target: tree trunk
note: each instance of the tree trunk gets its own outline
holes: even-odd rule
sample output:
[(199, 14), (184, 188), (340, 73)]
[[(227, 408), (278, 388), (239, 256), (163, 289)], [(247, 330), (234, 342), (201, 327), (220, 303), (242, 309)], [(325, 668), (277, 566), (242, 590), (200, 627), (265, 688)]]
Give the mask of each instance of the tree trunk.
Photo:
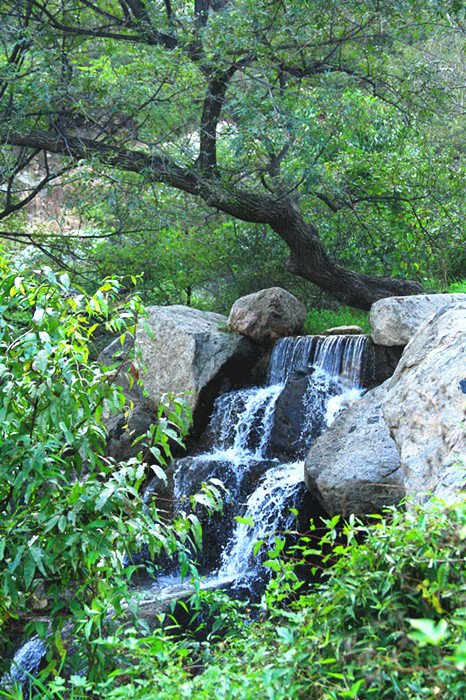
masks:
[(347, 305), (368, 310), (374, 302), (382, 298), (393, 296), (406, 296), (424, 292), (422, 285), (413, 281), (364, 275), (336, 264), (327, 254), (320, 241), (317, 229), (312, 223), (305, 221), (296, 206), (288, 201), (288, 206), (279, 218), (277, 222), (271, 225), (273, 229), (287, 244), (290, 250), (290, 256), (286, 264), (289, 271), (312, 282), (339, 301)]
[(243, 190), (230, 185), (225, 185), (213, 175), (210, 179), (193, 170), (189, 171), (165, 157), (148, 155), (142, 151), (129, 150), (90, 139), (58, 137), (45, 132), (24, 134), (9, 132), (7, 142), (11, 145), (25, 146), (79, 159), (97, 158), (103, 163), (122, 170), (141, 174), (148, 180), (160, 182), (203, 199), (207, 205), (246, 222), (268, 224), (286, 243), (291, 251), (287, 266), (290, 271), (313, 283), (341, 302), (357, 308), (368, 309), (378, 299), (393, 296), (405, 296), (423, 292), (423, 287), (419, 283), (407, 280), (367, 276), (342, 267), (329, 258), (320, 240), (317, 228), (310, 222), (305, 220), (296, 203), (289, 198)]

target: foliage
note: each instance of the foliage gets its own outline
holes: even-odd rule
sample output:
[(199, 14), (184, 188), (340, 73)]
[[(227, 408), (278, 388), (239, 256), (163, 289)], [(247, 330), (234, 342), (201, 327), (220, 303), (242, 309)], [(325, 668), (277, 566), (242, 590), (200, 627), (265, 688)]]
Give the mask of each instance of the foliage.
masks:
[[(449, 505), (434, 501), (403, 513), (394, 509), (366, 524), (351, 516), (347, 523), (340, 523), (338, 516), (326, 522), (323, 533), (314, 528), (289, 552), (278, 546), (268, 553), (276, 575), (265, 594), (259, 616), (253, 621), (246, 606), (217, 594), (208, 594), (214, 623), (208, 622), (204, 642), (189, 636), (171, 636), (170, 629), (140, 638), (131, 631), (123, 636), (94, 640), (96, 645), (109, 646), (127, 656), (127, 663), (96, 684), (74, 676), (71, 697), (134, 698), (140, 700), (152, 698), (252, 698), (336, 700), (343, 698), (395, 698), (415, 700), (440, 697), (451, 700), (464, 696), (466, 685), (466, 570), (464, 564), (466, 537), (466, 502)], [(296, 575), (297, 565), (315, 568), (316, 554), (330, 567), (318, 583), (306, 589)], [(61, 698), (65, 683), (60, 680), (41, 686), (43, 697)]]
[[(224, 281), (214, 305), (232, 297), (235, 285), (251, 288), (272, 278), (284, 262), (284, 248), (294, 250), (297, 237), (289, 233), (290, 221), (277, 225), (268, 213), (285, 204), (299, 208), (312, 230), (314, 244), (320, 238), (336, 263), (367, 274), (441, 280), (443, 285), (464, 274), (464, 75), (462, 2), (353, 2), (313, 0), (283, 4), (278, 0), (241, 0), (237, 2), (106, 2), (103, 10), (98, 3), (75, 0), (39, 0), (33, 3), (5, 0), (0, 50), (0, 130), (5, 142), (16, 134), (43, 136), (38, 146), (19, 143), (5, 149), (1, 163), (4, 235), (16, 241), (32, 242), (69, 263), (79, 234), (84, 236), (84, 248), (79, 251), (81, 271), (97, 267), (107, 270), (119, 264), (137, 274), (144, 268), (147, 282), (142, 292), (155, 301), (183, 301), (200, 286), (199, 304), (204, 303), (210, 287)], [(25, 217), (23, 206), (36, 185), (41, 195), (57, 181), (62, 189), (59, 202), (69, 201), (55, 216), (55, 227), (65, 241), (46, 235), (32, 213)], [(254, 228), (269, 224), (282, 239), (279, 246)], [(267, 239), (249, 264), (245, 252)], [(232, 237), (232, 216), (245, 222)], [(101, 242), (89, 256), (89, 235)], [(47, 148), (62, 155), (44, 157)], [(307, 239), (300, 255), (313, 245)], [(336, 294), (337, 283), (326, 290)]]
[[(102, 633), (111, 616), (109, 605), (121, 616), (123, 600), (128, 596), (127, 582), (134, 568), (125, 566), (124, 554), (145, 545), (153, 557), (162, 550), (183, 555), (187, 538), (194, 537), (199, 542), (199, 524), (196, 518), (181, 515), (173, 524), (163, 519), (154, 507), (144, 506), (138, 490), (152, 468), (160, 478), (166, 478), (161, 466), (170, 458), (169, 440), (179, 440), (179, 432), (186, 432), (188, 420), (184, 404), (175, 398), (159, 402), (158, 421), (147, 434), (147, 446), (137, 457), (121, 465), (102, 455), (106, 437), (103, 416), (123, 409), (124, 397), (116, 382), (132, 351), (125, 352), (123, 362), (109, 368), (89, 360), (89, 341), (101, 325), (111, 332), (134, 338), (136, 324), (144, 309), (136, 296), (120, 307), (114, 307), (120, 285), (114, 280), (106, 280), (91, 297), (70, 283), (67, 273), (56, 276), (49, 268), (35, 272), (13, 269), (3, 258), (0, 264), (0, 511), (0, 601), (1, 655), (5, 660), (9, 642), (24, 629), (52, 636), (56, 655), (49, 666), (54, 669), (66, 655), (66, 644), (61, 636), (67, 619), (82, 641), (90, 678), (103, 660), (91, 640)], [(150, 451), (157, 464), (149, 468), (143, 456)], [(52, 619), (51, 629), (47, 627), (46, 616)]]
[(466, 280), (460, 280), (455, 282), (454, 282), (448, 287), (446, 291), (449, 293), (466, 293)]

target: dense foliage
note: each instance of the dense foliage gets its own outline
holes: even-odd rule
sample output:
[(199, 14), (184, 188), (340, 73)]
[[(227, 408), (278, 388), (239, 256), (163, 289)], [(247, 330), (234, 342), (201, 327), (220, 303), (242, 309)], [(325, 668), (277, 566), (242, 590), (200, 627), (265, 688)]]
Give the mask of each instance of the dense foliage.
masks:
[[(83, 641), (89, 671), (98, 663), (98, 647), (89, 646), (109, 615), (109, 605), (121, 614), (129, 578), (135, 567), (129, 567), (124, 555), (145, 545), (152, 556), (162, 550), (183, 556), (188, 537), (200, 537), (200, 526), (194, 515), (180, 515), (174, 522), (169, 522), (154, 508), (143, 504), (138, 489), (151, 471), (165, 479), (162, 465), (170, 458), (170, 441), (179, 440), (179, 431), (186, 432), (188, 418), (179, 399), (160, 400), (157, 422), (142, 441), (139, 456), (120, 465), (103, 454), (106, 435), (102, 417), (123, 409), (125, 401), (117, 380), (131, 351), (116, 365), (109, 368), (89, 359), (89, 346), (98, 328), (133, 337), (143, 309), (136, 297), (120, 308), (113, 303), (118, 294), (118, 283), (109, 279), (90, 297), (71, 284), (66, 273), (57, 277), (49, 268), (35, 272), (15, 269), (2, 259), (0, 270), (0, 595), (0, 655), (5, 662), (13, 640), (26, 631), (54, 635), (55, 665), (66, 652), (61, 636), (66, 622)], [(53, 628), (49, 629), (46, 618), (51, 618)]]
[[(115, 366), (104, 368), (94, 361), (100, 333), (133, 338), (144, 313), (142, 303), (185, 303), (226, 313), (238, 295), (280, 284), (317, 309), (308, 313), (307, 332), (356, 321), (367, 331), (367, 317), (338, 307), (321, 292), (364, 310), (378, 297), (426, 289), (465, 291), (465, 8), (463, 0), (37, 0), (2, 0), (0, 7), (0, 231), (17, 263), (0, 260), (0, 674), (6, 673), (14, 647), (33, 633), (48, 641), (44, 667), (31, 683), (38, 695), (52, 700), (213, 698), (330, 700), (383, 698), (456, 700), (466, 695), (466, 505), (432, 502), (421, 508), (391, 511), (369, 522), (330, 520), (310, 529), (291, 550), (278, 536), (265, 564), (274, 574), (258, 608), (232, 600), (222, 592), (202, 593), (190, 554), (201, 541), (201, 525), (192, 511), (171, 519), (141, 499), (141, 488), (150, 471), (163, 481), (171, 443), (186, 431), (189, 418), (179, 398), (160, 399), (157, 422), (142, 439), (140, 455), (121, 465), (105, 456), (105, 418), (112, 412), (129, 411), (117, 380), (127, 365), (131, 383), (140, 370), (135, 347)], [(179, 558), (183, 573), (193, 576), (195, 594), (163, 614), (155, 632), (144, 625), (131, 584), (134, 551)], [(206, 485), (196, 501), (220, 509), (219, 492)], [(24, 695), (6, 679), (0, 696), (14, 700)]]
[[(132, 274), (145, 270), (144, 295), (159, 303), (187, 302), (224, 308), (233, 296), (272, 284), (290, 285), (290, 271), (304, 277), (349, 304), (367, 308), (377, 295), (413, 292), (419, 287), (375, 282), (345, 272), (346, 268), (375, 277), (397, 275), (441, 287), (465, 275), (464, 228), (464, 11), (463, 2), (380, 2), (245, 0), (234, 2), (162, 1), (3, 0), (0, 42), (0, 135), (6, 145), (0, 165), (3, 235), (13, 240), (34, 243), (92, 279), (120, 267)], [(39, 204), (26, 215), (24, 207), (37, 196)], [(283, 269), (290, 255), (289, 272)]]
[[(143, 637), (132, 631), (93, 639), (93, 645), (107, 652), (106, 676), (94, 683), (75, 674), (68, 685), (60, 676), (53, 681), (37, 681), (42, 696), (56, 699), (93, 697), (142, 699), (203, 698), (288, 700), (294, 698), (322, 700), (386, 698), (458, 700), (466, 692), (466, 570), (465, 566), (466, 510), (464, 502), (449, 506), (439, 502), (407, 512), (391, 511), (368, 526), (352, 518), (340, 530), (337, 517), (325, 523), (324, 531), (313, 530), (292, 551), (286, 552), (277, 539), (277, 547), (268, 554), (277, 576), (266, 591), (259, 612), (251, 620), (251, 609), (218, 593), (206, 595), (204, 604), (210, 606), (210, 620), (205, 611), (201, 618), (194, 602), (191, 608), (197, 637), (172, 635), (169, 628)], [(328, 568), (318, 584), (306, 590), (295, 574), (296, 566), (314, 568), (317, 553)], [(204, 635), (199, 642), (199, 632), (204, 626)]]

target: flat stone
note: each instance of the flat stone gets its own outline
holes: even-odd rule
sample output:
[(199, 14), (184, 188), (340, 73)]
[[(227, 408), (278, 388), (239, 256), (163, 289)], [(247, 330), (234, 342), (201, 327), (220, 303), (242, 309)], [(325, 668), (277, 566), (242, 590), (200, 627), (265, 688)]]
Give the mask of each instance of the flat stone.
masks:
[(324, 336), (335, 335), (356, 335), (365, 334), (362, 328), (356, 325), (342, 325), (344, 326), (333, 327), (325, 330), (320, 334)]

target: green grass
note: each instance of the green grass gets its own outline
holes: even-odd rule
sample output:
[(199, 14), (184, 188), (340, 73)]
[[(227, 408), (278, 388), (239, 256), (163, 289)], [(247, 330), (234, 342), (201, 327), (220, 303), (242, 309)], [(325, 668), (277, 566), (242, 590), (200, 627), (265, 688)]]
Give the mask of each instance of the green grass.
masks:
[(451, 284), (449, 286), (446, 290), (447, 293), (466, 293), (466, 279), (462, 279), (464, 280), (458, 280)]
[(319, 334), (329, 328), (345, 325), (359, 325), (365, 333), (370, 333), (369, 316), (367, 312), (349, 307), (342, 307), (338, 310), (318, 309), (313, 309), (308, 313), (304, 329), (305, 334)]

